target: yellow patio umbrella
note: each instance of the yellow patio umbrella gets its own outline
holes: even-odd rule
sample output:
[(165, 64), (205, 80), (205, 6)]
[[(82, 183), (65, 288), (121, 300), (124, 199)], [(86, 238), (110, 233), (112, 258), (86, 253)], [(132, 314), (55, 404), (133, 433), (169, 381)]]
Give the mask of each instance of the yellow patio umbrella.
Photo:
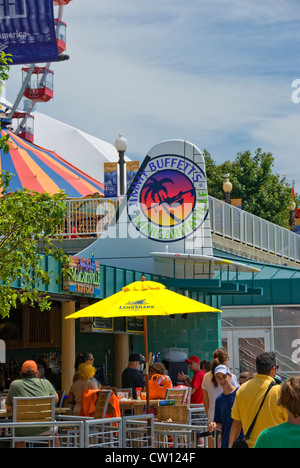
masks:
[(162, 284), (150, 281), (145, 281), (143, 277), (142, 281), (135, 282), (123, 288), (121, 292), (115, 294), (88, 307), (66, 317), (66, 319), (96, 317), (108, 318), (123, 317), (138, 317), (143, 316), (144, 322), (145, 365), (146, 375), (147, 403), (147, 409), (149, 413), (149, 365), (148, 344), (147, 321), (147, 316), (169, 316), (175, 314), (204, 313), (217, 312), (221, 311), (169, 290)]

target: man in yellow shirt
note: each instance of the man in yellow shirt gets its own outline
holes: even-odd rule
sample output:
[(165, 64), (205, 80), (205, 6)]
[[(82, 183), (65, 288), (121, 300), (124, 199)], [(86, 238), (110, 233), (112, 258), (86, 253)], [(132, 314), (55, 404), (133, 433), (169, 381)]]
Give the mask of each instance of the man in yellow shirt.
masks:
[[(256, 360), (257, 375), (251, 380), (247, 382), (239, 388), (232, 411), (232, 416), (233, 422), (230, 434), (229, 443), (231, 449), (235, 441), (239, 436), (242, 428), (245, 435), (252, 424), (270, 384), (274, 379), (276, 375), (277, 366), (275, 353), (262, 353)], [(287, 414), (285, 410), (282, 406), (278, 406), (278, 402), (280, 395), (280, 385), (275, 385), (269, 392), (260, 412), (252, 432), (250, 438), (247, 442), (249, 448), (253, 448), (261, 432), (267, 428), (274, 427), (287, 421)]]

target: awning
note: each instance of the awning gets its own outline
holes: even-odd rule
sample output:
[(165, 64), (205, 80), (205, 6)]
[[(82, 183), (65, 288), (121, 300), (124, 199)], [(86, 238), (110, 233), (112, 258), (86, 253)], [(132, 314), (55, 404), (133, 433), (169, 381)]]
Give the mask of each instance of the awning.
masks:
[[(157, 262), (168, 262), (172, 263), (174, 270), (174, 278), (165, 278), (160, 281), (170, 288), (174, 288), (191, 292), (201, 292), (210, 295), (215, 295), (224, 296), (228, 295), (235, 296), (263, 296), (263, 289), (247, 285), (238, 280), (238, 276), (240, 272), (251, 274), (253, 280), (254, 274), (259, 273), (261, 270), (245, 264), (217, 257), (192, 254), (178, 254), (166, 252), (154, 252), (150, 254)], [(202, 277), (185, 279), (181, 278), (176, 278), (176, 266), (182, 262), (185, 266), (192, 266), (201, 265), (205, 271)], [(236, 277), (236, 281), (232, 281), (229, 274), (230, 272), (234, 272)], [(215, 271), (218, 268), (221, 272), (216, 279)]]
[(208, 256), (193, 254), (180, 254), (165, 252), (154, 252), (150, 254), (156, 261), (173, 262), (182, 262), (186, 263), (195, 264), (209, 265), (212, 273), (216, 269), (228, 270), (238, 272), (259, 273), (261, 270), (253, 266), (234, 261), (213, 256)]
[[(5, 128), (1, 130), (1, 138), (9, 134), (10, 151), (7, 155), (1, 150), (0, 165), (0, 170), (9, 172), (14, 174), (9, 187), (12, 192), (25, 188), (40, 193), (46, 192), (52, 194), (57, 193), (63, 189), (69, 198), (79, 198), (97, 193), (104, 195), (104, 185), (88, 175), (68, 162), (56, 153), (29, 143)], [(87, 155), (82, 154), (83, 158)], [(55, 134), (53, 138), (55, 141)]]

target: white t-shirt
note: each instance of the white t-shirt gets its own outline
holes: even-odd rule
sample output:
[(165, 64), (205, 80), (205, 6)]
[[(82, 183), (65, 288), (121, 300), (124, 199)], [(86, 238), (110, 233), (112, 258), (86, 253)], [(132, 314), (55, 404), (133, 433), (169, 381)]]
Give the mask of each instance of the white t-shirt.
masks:
[[(203, 380), (202, 387), (207, 392), (209, 401), (208, 415), (208, 423), (213, 422), (214, 420), (215, 404), (216, 398), (222, 394), (223, 390), (218, 384), (216, 387), (212, 381), (212, 372), (210, 371), (210, 372), (206, 373)], [(232, 375), (232, 379), (231, 382), (233, 386), (238, 387), (239, 387), (239, 385), (237, 379), (235, 375)]]

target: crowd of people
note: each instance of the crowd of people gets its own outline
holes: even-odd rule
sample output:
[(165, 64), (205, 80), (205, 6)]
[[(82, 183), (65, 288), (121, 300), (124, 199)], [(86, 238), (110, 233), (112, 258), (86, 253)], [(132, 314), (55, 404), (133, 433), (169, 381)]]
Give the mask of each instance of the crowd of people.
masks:
[[(217, 349), (214, 354), (212, 364), (208, 361), (202, 361), (196, 356), (192, 356), (185, 361), (194, 377), (182, 373), (178, 373), (178, 382), (191, 389), (191, 404), (203, 404), (207, 415), (209, 432), (221, 432), (221, 448), (279, 448), (300, 448), (300, 377), (293, 377), (281, 383), (277, 376), (278, 366), (275, 353), (263, 353), (256, 358), (256, 374), (245, 372), (240, 375), (238, 380), (236, 376), (232, 374), (228, 366), (230, 357), (225, 349)], [(145, 382), (139, 370), (141, 364), (139, 354), (131, 356), (128, 368), (123, 372), (123, 385), (127, 387), (144, 386)], [(149, 375), (158, 374), (166, 375), (167, 371), (163, 364), (158, 363), (151, 365)], [(212, 439), (209, 439), (209, 446), (212, 447)]]
[(239, 383), (228, 367), (229, 357), (225, 350), (216, 350), (211, 371), (206, 374), (203, 383), (203, 401), (208, 419), (208, 426), (210, 431), (221, 431), (221, 448), (300, 448), (300, 377), (292, 377), (281, 384), (277, 376), (278, 366), (275, 353), (263, 353), (256, 358), (256, 375), (249, 372), (244, 373), (239, 376)]
[[(175, 387), (179, 385), (190, 389), (190, 403), (195, 404), (204, 404), (208, 422), (208, 430), (212, 433), (216, 431), (221, 435), (221, 448), (300, 448), (300, 377), (292, 377), (280, 384), (277, 377), (278, 366), (275, 353), (264, 353), (256, 357), (256, 374), (245, 372), (239, 376), (239, 382), (228, 367), (229, 359), (227, 351), (219, 348), (214, 354), (212, 362), (202, 361), (195, 355), (185, 361), (193, 378), (184, 373), (178, 373), (177, 382), (171, 382), (165, 366), (158, 362), (151, 365), (149, 371), (149, 379), (156, 377), (155, 381), (157, 386)], [(8, 411), (12, 410), (14, 396), (24, 397), (53, 396), (58, 403), (58, 394), (50, 382), (44, 378), (43, 371), (34, 361), (25, 361), (22, 367), (20, 380), (12, 381), (6, 400), (6, 407)], [(95, 378), (94, 358), (91, 353), (79, 354), (76, 360), (73, 382), (68, 395), (68, 401), (73, 409), (73, 415), (80, 415), (82, 396), (88, 390), (97, 391), (101, 386)], [(133, 398), (137, 398), (136, 390), (145, 388), (146, 382), (143, 374), (140, 370), (141, 364), (141, 356), (135, 353), (130, 356), (128, 366), (122, 374), (122, 388), (131, 388)], [(21, 436), (25, 430), (27, 434), (34, 429), (19, 429)], [(209, 438), (209, 447), (212, 447), (212, 438)]]

